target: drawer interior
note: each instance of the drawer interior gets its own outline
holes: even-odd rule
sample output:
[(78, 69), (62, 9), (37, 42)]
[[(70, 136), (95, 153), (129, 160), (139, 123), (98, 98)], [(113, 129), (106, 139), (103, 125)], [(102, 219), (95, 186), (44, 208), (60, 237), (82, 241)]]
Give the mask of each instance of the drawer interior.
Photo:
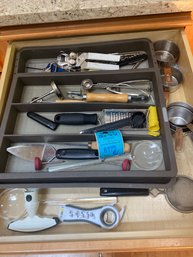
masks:
[[(147, 187), (153, 183), (166, 185), (177, 172), (171, 140), (168, 121), (165, 115), (166, 111), (159, 71), (151, 39), (136, 39), (124, 40), (113, 42), (101, 42), (87, 44), (83, 43), (67, 46), (37, 47), (23, 48), (17, 53), (14, 65), (15, 70), (8, 100), (2, 125), (1, 136), (1, 156), (2, 164), (0, 176), (6, 183), (14, 184), (33, 183), (47, 183), (50, 187), (50, 183), (63, 184), (69, 186), (74, 183), (91, 185), (100, 187), (102, 182), (115, 184), (123, 186), (128, 183), (134, 183), (139, 186)], [(63, 143), (65, 146), (65, 141), (79, 142), (88, 140), (90, 141), (94, 140), (94, 134), (82, 135), (81, 131), (94, 126), (89, 125), (73, 126), (68, 126), (60, 125), (54, 132), (31, 119), (26, 115), (30, 112), (35, 112), (44, 117), (53, 121), (55, 115), (59, 113), (81, 113), (98, 114), (99, 120), (105, 110), (118, 109), (139, 110), (145, 108), (147, 115), (149, 106), (156, 106), (160, 128), (160, 135), (156, 138), (148, 133), (148, 128), (143, 134), (143, 130), (139, 129), (130, 130), (129, 133), (123, 130), (124, 141), (130, 144), (133, 149), (137, 147), (139, 142), (154, 142), (160, 150), (161, 155), (160, 157), (161, 161), (159, 166), (154, 169), (148, 168), (144, 168), (142, 164), (131, 168), (136, 172), (120, 173), (122, 165), (120, 164), (112, 168), (109, 164), (95, 165), (81, 168), (77, 171), (63, 170), (51, 174), (42, 170), (35, 174), (33, 168), (34, 168), (33, 161), (26, 166), (24, 161), (15, 169), (15, 160), (6, 150), (7, 147), (13, 146), (14, 141), (19, 144), (32, 142), (41, 143)], [(36, 73), (26, 72), (26, 63), (32, 58), (42, 58), (43, 62), (45, 57), (51, 58), (62, 50), (67, 53), (71, 51), (79, 52), (90, 51), (109, 53), (136, 51), (145, 51), (148, 56), (148, 67), (132, 69), (97, 71), (57, 72), (40, 72)], [(103, 83), (115, 83), (142, 80), (148, 81), (149, 90), (145, 92), (146, 96), (148, 95), (148, 100), (136, 101), (127, 100), (127, 102), (86, 101), (70, 103), (66, 102), (56, 102), (57, 98), (55, 94), (41, 102), (30, 103), (34, 98), (44, 94), (50, 90), (50, 84), (53, 80), (64, 96), (64, 99), (68, 99), (68, 92), (75, 91), (81, 94), (86, 94), (81, 87), (82, 81), (87, 79), (92, 80), (94, 84)], [(109, 91), (102, 89), (99, 90), (94, 88), (91, 93), (100, 95), (101, 93), (107, 96)], [(120, 87), (121, 93), (130, 94), (134, 94), (129, 87), (124, 88)], [(142, 95), (145, 91), (140, 89), (137, 94)], [(135, 93), (137, 86), (133, 85)], [(117, 95), (110, 93), (113, 98)], [(115, 89), (119, 94), (119, 87)], [(133, 159), (137, 155), (133, 153)]]
[[(146, 104), (147, 106), (155, 104), (155, 98), (159, 91), (157, 88), (157, 79), (153, 69), (147, 69), (142, 72), (137, 71), (133, 70), (128, 73), (127, 71), (118, 71), (113, 74), (109, 71), (104, 72), (95, 72), (95, 74), (89, 74), (89, 72), (84, 72), (77, 74), (68, 73), (64, 76), (62, 72), (58, 74), (57, 73), (51, 74), (50, 73), (42, 74), (40, 73), (31, 75), (29, 74), (19, 74), (15, 78), (13, 82), (15, 88), (15, 92), (11, 103), (29, 103), (34, 97), (38, 97), (49, 92), (52, 88), (51, 87), (50, 82), (53, 81), (57, 84), (65, 99), (68, 98), (68, 91), (76, 91), (80, 92), (84, 89), (81, 85), (88, 77), (94, 84), (101, 83), (119, 83), (123, 81), (139, 81), (142, 85), (140, 89), (140, 85), (136, 86), (135, 90), (135, 85), (131, 83), (131, 90), (129, 87), (117, 86), (118, 87), (112, 90), (123, 93), (143, 94), (143, 87), (149, 88), (146, 92), (151, 96), (148, 100), (144, 102), (143, 101), (136, 103), (129, 103), (129, 106), (138, 105)], [(56, 93), (48, 96), (43, 99), (44, 103), (53, 103), (58, 99)], [(106, 89), (98, 88), (93, 87), (91, 93), (110, 93)]]
[[(122, 207), (126, 205), (126, 210), (123, 219), (117, 228), (110, 231), (106, 231), (90, 224), (80, 223), (73, 224), (63, 223), (51, 229), (40, 232), (27, 235), (7, 230), (8, 221), (1, 218), (2, 230), (1, 242), (14, 242), (37, 241), (54, 241), (61, 240), (70, 241), (85, 240), (135, 238), (152, 238), (175, 237), (193, 237), (193, 213), (186, 214), (175, 211), (167, 202), (164, 195), (160, 195), (154, 198), (150, 196), (144, 197), (117, 197), (117, 204)], [(138, 38), (142, 35), (154, 41), (161, 39), (167, 39), (172, 40), (177, 43), (180, 48), (181, 53), (178, 65), (183, 73), (184, 79), (180, 88), (175, 92), (170, 95), (170, 102), (183, 101), (193, 104), (193, 100), (191, 82), (193, 78), (192, 67), (192, 58), (188, 55), (187, 48), (183, 33), (179, 30), (157, 31), (120, 34), (119, 40), (127, 38)], [(54, 186), (44, 189), (44, 184), (41, 184), (42, 189), (38, 192), (41, 199), (62, 199), (88, 197), (99, 197), (99, 189), (95, 187), (79, 188), (75, 187), (69, 188), (57, 188)], [(12, 94), (11, 105), (13, 116), (16, 114), (17, 119), (25, 113), (25, 109), (39, 112), (39, 104), (33, 106), (25, 103), (24, 99), (31, 100), (25, 96), (24, 88), (29, 86), (28, 77), (30, 81), (33, 76), (26, 74), (18, 74), (14, 83), (20, 86), (22, 90), (16, 94)], [(178, 170), (178, 175), (183, 175), (193, 177), (192, 172), (193, 168), (192, 151), (192, 142), (188, 136), (184, 136), (184, 148), (182, 152), (175, 154)], [(21, 142), (21, 137), (16, 133), (19, 128), (15, 128), (10, 121), (11, 129), (3, 127), (5, 133), (3, 134), (2, 141), (5, 148), (11, 145), (17, 144)], [(22, 135), (22, 142), (44, 142), (50, 138), (50, 134), (45, 133), (44, 136), (30, 134), (30, 141), (27, 135)], [(58, 212), (58, 207), (48, 206), (40, 204), (39, 214), (46, 215), (56, 215)], [(93, 39), (89, 38), (89, 42), (105, 40), (116, 40), (118, 35), (98, 36)], [(58, 39), (55, 43), (59, 45), (65, 41), (66, 45), (74, 41), (70, 39)], [(152, 67), (143, 70), (143, 74), (155, 74)], [(163, 149), (167, 151), (168, 147), (167, 142), (162, 135), (159, 139), (166, 148)], [(60, 77), (62, 75), (57, 75), (57, 80), (62, 87), (66, 85)], [(61, 136), (58, 132), (54, 138), (55, 143), (61, 141)], [(92, 110), (100, 112), (102, 108), (98, 108), (97, 105), (91, 104)], [(95, 138), (84, 136), (81, 141), (86, 142)], [(63, 138), (66, 143), (73, 139), (69, 135)], [(74, 142), (80, 142), (78, 135), (73, 135)], [(48, 45), (47, 41), (41, 41), (38, 45)], [(111, 104), (110, 108), (118, 108), (117, 104)], [(56, 104), (53, 104), (54, 111), (58, 111)], [(87, 207), (96, 206), (98, 202), (90, 205), (86, 205)], [(135, 184), (129, 183), (126, 186), (135, 187)], [(33, 47), (38, 42), (29, 42)], [(65, 108), (69, 110), (70, 105), (66, 103)], [(129, 135), (124, 135), (125, 139), (129, 141)], [(137, 135), (134, 139), (140, 139), (141, 135)], [(40, 113), (46, 113), (47, 103), (45, 109)], [(7, 165), (7, 157), (3, 156), (5, 162)], [(163, 114), (158, 111), (159, 119)], [(137, 71), (131, 71), (134, 77)], [(21, 72), (25, 71), (21, 64)], [(91, 76), (99, 76), (93, 73)], [(145, 108), (148, 106), (142, 106), (139, 108)], [(121, 106), (127, 108), (126, 104)], [(18, 81), (21, 76), (21, 82)], [(168, 161), (166, 161), (166, 170)], [(147, 138), (142, 135), (143, 139)], [(22, 42), (20, 46), (24, 46)], [(80, 77), (77, 81), (81, 81)], [(135, 104), (132, 108), (136, 108)], [(14, 187), (18, 187), (17, 183)]]
[[(141, 51), (145, 52), (148, 56), (147, 61), (140, 67), (146, 68), (151, 67), (155, 67), (156, 63), (152, 57), (152, 50), (150, 46), (150, 41), (144, 37), (140, 39), (133, 39), (129, 40), (117, 41), (115, 45), (114, 42), (110, 42), (92, 43), (92, 42), (85, 44), (80, 44), (82, 43), (71, 45), (66, 45), (65, 48), (62, 46), (53, 46), (50, 50), (50, 47), (39, 47), (38, 49), (30, 48), (24, 48), (19, 51), (17, 55), (17, 59), (15, 67), (15, 73), (32, 72), (36, 70), (32, 68), (34, 67), (39, 68), (45, 68), (47, 63), (52, 62), (56, 62), (56, 58), (63, 50), (67, 55), (71, 52), (80, 53), (88, 52), (107, 53), (107, 54), (112, 53), (124, 53), (130, 51)], [(133, 66), (129, 66), (122, 69), (129, 69)], [(31, 67), (31, 69), (27, 67)]]
[[(117, 206), (121, 207), (125, 206), (125, 213), (118, 227), (110, 231), (99, 228), (91, 224), (81, 223), (62, 223), (51, 229), (35, 233), (24, 233), (14, 232), (6, 229), (8, 224), (8, 220), (1, 219), (2, 231), (1, 242), (13, 242), (11, 241), (22, 242), (28, 240), (32, 242), (45, 240), (48, 241), (57, 241), (59, 240), (72, 241), (83, 240), (119, 239), (148, 238), (179, 237), (189, 237), (193, 236), (192, 221), (193, 217), (193, 213), (188, 213), (186, 214), (178, 212), (169, 205), (164, 195), (160, 195), (155, 197), (150, 196), (132, 197), (117, 197)], [(73, 204), (73, 199), (90, 198), (97, 198), (99, 195), (99, 190), (95, 188), (44, 188), (39, 189), (40, 206), (38, 212), (39, 215), (57, 216), (60, 207), (47, 204), (43, 204), (42, 200), (58, 200), (67, 204), (69, 198)], [(179, 175), (191, 176), (191, 168), (193, 164), (191, 156), (192, 143), (189, 137), (185, 137), (185, 142), (186, 147), (184, 152), (176, 155), (179, 169)], [(88, 204), (75, 203), (74, 205), (85, 208), (91, 208), (105, 204), (103, 201), (94, 200), (92, 203)], [(182, 165), (184, 158), (188, 158), (189, 161)], [(114, 203), (115, 199), (109, 200), (105, 203)], [(22, 202), (20, 207), (23, 207)]]

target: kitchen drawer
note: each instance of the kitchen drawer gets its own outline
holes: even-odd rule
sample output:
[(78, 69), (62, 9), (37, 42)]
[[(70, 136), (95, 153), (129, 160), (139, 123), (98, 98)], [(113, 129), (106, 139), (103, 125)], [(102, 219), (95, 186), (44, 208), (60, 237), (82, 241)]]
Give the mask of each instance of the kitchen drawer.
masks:
[[(65, 245), (68, 241), (79, 242), (100, 240), (108, 242), (107, 240), (120, 240), (127, 239), (131, 240), (136, 239), (140, 240), (147, 239), (147, 243), (151, 238), (153, 243), (155, 239), (161, 239), (155, 242), (159, 248), (163, 238), (193, 237), (193, 213), (186, 214), (180, 213), (171, 208), (162, 194), (154, 198), (149, 196), (145, 197), (118, 197), (118, 206), (125, 206), (126, 210), (122, 220), (118, 227), (111, 231), (105, 231), (99, 228), (89, 224), (68, 224), (62, 223), (54, 228), (37, 233), (27, 234), (13, 232), (6, 230), (7, 221), (1, 219), (2, 228), (0, 241), (3, 243), (10, 242), (19, 242), (62, 241)], [(20, 42), (14, 42), (9, 46), (6, 57), (7, 63), (4, 68), (4, 72), (10, 73), (13, 66), (13, 62), (16, 50), (26, 46), (43, 46), (73, 44), (79, 42), (86, 43), (139, 38), (144, 37), (154, 41), (161, 39), (170, 39), (177, 43), (181, 50), (180, 58), (178, 63), (184, 76), (182, 87), (170, 95), (170, 102), (179, 101), (184, 101), (193, 105), (193, 97), (191, 84), (193, 80), (193, 64), (192, 57), (184, 32), (185, 31), (177, 30), (170, 30), (132, 33), (116, 34), (99, 36), (44, 40)], [(52, 199), (58, 198), (65, 199), (67, 198), (98, 197), (100, 191), (96, 188), (56, 188), (52, 188), (40, 189), (40, 194), (43, 198)], [(183, 152), (176, 153), (176, 158), (178, 169), (178, 174), (193, 177), (192, 143), (189, 137), (184, 137), (185, 146)], [(42, 205), (41, 206), (40, 213), (51, 215), (57, 213), (56, 208)], [(0, 81), (6, 84), (0, 86), (7, 88), (11, 81)], [(74, 249), (76, 252), (76, 244), (74, 244)], [(43, 188), (44, 184), (39, 185)], [(141, 246), (144, 247), (145, 243)], [(132, 248), (131, 244), (129, 247)]]
[[(24, 184), (25, 187), (38, 186), (44, 184), (45, 187), (65, 186), (69, 187), (71, 186), (116, 187), (138, 187), (147, 188), (155, 186), (161, 187), (170, 182), (171, 178), (175, 177), (177, 172), (176, 164), (172, 146), (171, 136), (168, 121), (165, 116), (166, 110), (158, 67), (153, 47), (153, 43), (148, 39), (140, 38), (134, 39), (118, 40), (95, 42), (74, 44), (55, 46), (23, 48), (17, 52), (14, 64), (14, 72), (9, 95), (2, 123), (0, 137), (1, 150), (0, 155), (1, 168), (0, 179), (0, 186), (20, 186)], [(27, 117), (26, 113), (31, 112), (36, 112), (41, 113), (49, 118), (53, 119), (56, 113), (87, 112), (91, 114), (97, 112), (98, 117), (101, 117), (104, 109), (141, 109), (145, 109), (147, 114), (149, 106), (156, 104), (160, 128), (160, 137), (151, 136), (147, 133), (139, 135), (135, 129), (128, 134), (123, 130), (122, 134), (125, 142), (131, 144), (131, 148), (135, 150), (141, 140), (150, 140), (156, 143), (161, 155), (157, 158), (164, 158), (155, 169), (147, 168), (141, 164), (137, 165), (133, 160), (130, 172), (122, 172), (121, 165), (111, 165), (104, 163), (100, 165), (92, 165), (92, 163), (87, 167), (81, 167), (81, 161), (79, 161), (80, 167), (74, 170), (66, 169), (61, 169), (61, 172), (48, 172), (46, 168), (38, 172), (34, 172), (34, 167), (33, 162), (29, 162), (21, 161), (9, 154), (5, 148), (26, 142), (29, 143), (52, 143), (58, 145), (63, 148), (68, 148), (65, 143), (75, 143), (95, 141), (94, 134), (80, 135), (80, 131), (89, 126), (59, 126), (56, 131), (50, 131)], [(68, 91), (80, 91), (80, 85), (84, 79), (90, 79), (95, 83), (117, 83), (125, 81), (141, 79), (149, 80), (151, 84), (153, 100), (124, 103), (104, 103), (91, 102), (75, 103), (61, 103), (49, 102), (39, 103), (29, 104), (30, 100), (36, 96), (42, 95), (49, 91), (49, 87), (50, 81), (54, 81), (59, 86), (61, 91), (66, 98)], [(111, 53), (133, 51), (146, 51), (148, 58), (145, 64), (141, 65), (135, 70), (130, 67), (126, 66), (119, 70), (68, 72), (53, 72), (49, 73), (44, 71), (32, 72), (26, 68), (30, 66), (34, 67), (34, 63), (45, 64), (48, 59), (53, 63), (53, 58), (61, 51), (68, 53), (71, 51), (81, 53), (90, 51), (107, 53)], [(73, 162), (67, 161), (66, 166)]]

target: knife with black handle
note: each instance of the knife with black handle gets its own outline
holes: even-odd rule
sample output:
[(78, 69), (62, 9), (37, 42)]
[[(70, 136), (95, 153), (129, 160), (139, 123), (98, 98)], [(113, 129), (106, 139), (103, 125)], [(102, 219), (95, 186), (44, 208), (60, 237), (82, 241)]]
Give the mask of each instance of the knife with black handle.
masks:
[(97, 159), (99, 158), (98, 154), (98, 150), (88, 149), (73, 148), (69, 148), (67, 149), (60, 149), (56, 150), (56, 155), (54, 156), (58, 159), (71, 159), (78, 160), (93, 159)]
[(123, 127), (131, 125), (131, 119), (130, 117), (128, 118), (123, 119), (113, 122), (112, 122), (105, 124), (94, 127), (89, 129), (83, 130), (79, 133), (82, 134), (91, 134), (102, 131), (106, 131), (118, 129)]
[(149, 194), (149, 189), (137, 188), (100, 188), (100, 196), (110, 196), (108, 197), (117, 196), (148, 196)]
[(93, 114), (75, 113), (62, 113), (60, 114), (56, 114), (54, 118), (54, 120), (57, 124), (70, 125), (79, 125), (92, 124), (96, 125), (98, 122), (97, 114)]

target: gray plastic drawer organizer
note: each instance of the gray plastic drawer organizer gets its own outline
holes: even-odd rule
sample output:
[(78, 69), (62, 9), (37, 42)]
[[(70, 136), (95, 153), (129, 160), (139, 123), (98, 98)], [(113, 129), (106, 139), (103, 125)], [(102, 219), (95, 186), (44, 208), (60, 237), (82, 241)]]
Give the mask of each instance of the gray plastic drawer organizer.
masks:
[[(0, 152), (1, 173), (0, 174), (0, 187), (69, 187), (73, 186), (80, 187), (114, 187), (149, 188), (155, 186), (165, 187), (170, 181), (172, 177), (176, 176), (177, 171), (170, 130), (167, 118), (159, 70), (155, 56), (152, 42), (148, 39), (143, 38), (141, 39), (116, 41), (114, 42), (105, 42), (86, 44), (79, 44), (66, 46), (40, 47), (23, 48), (16, 54), (13, 79), (1, 127), (0, 140), (1, 147)], [(14, 156), (9, 153), (6, 148), (23, 144), (37, 144), (41, 143), (52, 144), (56, 148), (79, 148), (83, 145), (96, 140), (94, 134), (79, 134), (82, 130), (93, 127), (95, 125), (81, 125), (77, 126), (69, 125), (59, 125), (56, 130), (51, 130), (29, 118), (26, 113), (34, 112), (51, 120), (53, 120), (56, 114), (65, 113), (76, 113), (97, 114), (100, 120), (108, 110), (124, 109), (130, 112), (134, 112), (142, 110), (146, 113), (150, 105), (156, 105), (160, 128), (160, 136), (154, 137), (149, 135), (146, 127), (139, 129), (135, 128), (121, 129), (124, 141), (131, 144), (131, 152), (139, 142), (152, 141), (159, 146), (162, 151), (163, 160), (160, 166), (154, 170), (142, 169), (136, 167), (132, 164), (130, 171), (122, 171), (121, 166), (118, 161), (110, 164), (105, 163), (98, 165), (81, 166), (81, 163), (86, 160), (66, 160), (62, 165), (70, 163), (79, 163), (80, 167), (76, 169), (66, 169), (55, 172), (48, 172), (46, 167), (54, 165), (60, 165), (59, 160), (54, 159), (53, 163), (45, 165), (43, 169), (37, 172), (35, 171), (33, 162), (27, 161)], [(56, 102), (57, 95), (53, 94), (48, 97), (42, 102), (29, 103), (32, 99), (46, 93), (51, 90), (50, 84), (52, 80), (60, 89), (66, 99), (68, 91), (80, 91), (80, 84), (86, 79), (91, 79), (95, 84), (100, 83), (118, 83), (123, 81), (144, 80), (150, 81), (152, 91), (150, 100), (145, 102), (100, 102), (76, 101)], [(37, 65), (42, 68), (57, 57), (61, 50), (68, 54), (71, 52), (80, 53), (86, 52), (105, 53), (120, 53), (134, 51), (144, 51), (147, 55), (148, 59), (134, 70), (129, 66), (116, 70), (105, 70), (89, 71), (85, 70), (72, 72), (47, 72), (36, 69), (32, 70), (26, 67)], [(93, 92), (98, 92), (95, 88)]]

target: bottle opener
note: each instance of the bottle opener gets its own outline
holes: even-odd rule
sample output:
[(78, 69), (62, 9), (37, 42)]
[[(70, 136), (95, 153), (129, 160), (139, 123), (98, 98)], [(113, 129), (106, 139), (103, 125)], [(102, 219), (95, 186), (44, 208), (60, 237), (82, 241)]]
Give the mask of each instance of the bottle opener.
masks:
[(117, 209), (114, 204), (113, 206), (109, 205), (104, 206), (95, 208), (83, 208), (71, 205), (62, 205), (60, 211), (59, 215), (59, 219), (64, 222), (85, 222), (93, 224), (105, 229), (112, 229), (116, 227), (119, 223), (123, 216), (125, 210), (124, 206), (119, 212)]

